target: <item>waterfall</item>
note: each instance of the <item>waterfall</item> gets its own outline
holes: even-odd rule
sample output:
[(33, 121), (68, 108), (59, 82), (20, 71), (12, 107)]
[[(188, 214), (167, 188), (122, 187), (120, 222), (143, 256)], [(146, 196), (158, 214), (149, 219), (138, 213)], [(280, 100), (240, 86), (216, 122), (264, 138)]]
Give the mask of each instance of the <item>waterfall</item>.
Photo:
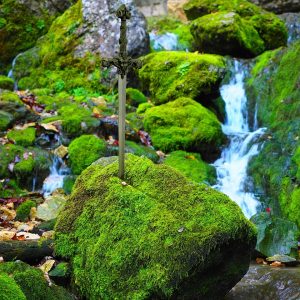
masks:
[(151, 44), (154, 50), (158, 51), (159, 50), (167, 50), (169, 51), (178, 49), (178, 37), (176, 34), (172, 33), (168, 33), (162, 34), (160, 35), (153, 31), (149, 34)]
[(50, 168), (50, 174), (44, 181), (42, 191), (43, 189), (43, 194), (45, 197), (48, 196), (54, 191), (59, 188), (62, 188), (65, 176), (70, 174), (71, 173), (69, 168), (65, 165), (64, 161), (59, 157), (54, 155), (53, 159), (52, 164)]
[[(234, 64), (230, 81), (228, 84), (224, 84), (220, 89), (221, 95), (225, 103), (226, 114), (226, 118), (225, 122), (222, 126), (223, 131), (227, 136), (229, 140), (228, 146), (224, 148), (219, 159), (213, 164), (216, 168), (217, 174), (217, 183), (216, 188), (226, 194), (240, 206), (246, 216), (249, 218), (256, 213), (260, 202), (255, 198), (254, 194), (247, 191), (247, 169), (248, 163), (251, 157), (259, 153), (260, 146), (258, 140), (266, 130), (264, 127), (251, 132), (249, 128), (247, 108), (247, 99), (244, 86), (244, 81), (246, 73), (245, 69), (240, 61), (234, 59)], [(255, 126), (257, 126), (257, 121), (255, 120)]]
[(18, 84), (14, 77), (14, 74), (13, 74), (17, 59), (19, 59), (17, 58), (23, 54), (21, 53), (17, 55), (14, 59), (12, 63), (12, 67), (9, 72), (7, 76), (8, 77), (14, 80), (14, 90), (17, 91), (18, 89)]

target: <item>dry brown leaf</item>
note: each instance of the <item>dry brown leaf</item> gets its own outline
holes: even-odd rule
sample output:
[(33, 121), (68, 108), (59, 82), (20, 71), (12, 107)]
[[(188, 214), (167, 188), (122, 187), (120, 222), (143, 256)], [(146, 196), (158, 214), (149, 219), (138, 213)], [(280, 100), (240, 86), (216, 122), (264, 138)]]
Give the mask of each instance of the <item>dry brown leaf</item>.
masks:
[(262, 264), (266, 261), (262, 258), (256, 258), (256, 263), (258, 264)]
[(14, 210), (8, 209), (7, 207), (3, 206), (1, 208), (2, 219), (9, 220), (9, 221), (13, 220), (16, 216), (16, 211)]
[(55, 260), (47, 260), (44, 264), (39, 267), (44, 273), (48, 273), (53, 267), (55, 263)]
[(5, 231), (0, 231), (0, 241), (6, 241), (10, 240), (15, 236), (15, 232), (13, 231), (9, 231), (3, 230)]
[(271, 262), (270, 266), (275, 267), (283, 267), (286, 265), (284, 263), (277, 261), (276, 261), (272, 263)]
[(36, 218), (37, 212), (37, 208), (36, 207), (32, 207), (30, 211), (30, 220), (34, 221)]
[(59, 133), (59, 131), (56, 126), (55, 126), (53, 122), (51, 123), (43, 123), (39, 125), (45, 129), (45, 130), (49, 131), (53, 131)]

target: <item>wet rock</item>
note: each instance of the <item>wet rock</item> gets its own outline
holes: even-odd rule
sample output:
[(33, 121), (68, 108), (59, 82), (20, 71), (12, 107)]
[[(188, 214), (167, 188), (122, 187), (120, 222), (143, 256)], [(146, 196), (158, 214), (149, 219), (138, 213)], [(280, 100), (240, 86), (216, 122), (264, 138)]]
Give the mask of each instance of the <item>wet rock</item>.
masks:
[(300, 2), (297, 0), (248, 0), (251, 2), (255, 3), (255, 4), (260, 6), (269, 11), (271, 11), (277, 13), (277, 14), (289, 12), (300, 12)]
[(283, 263), (287, 266), (290, 266), (299, 264), (299, 261), (298, 261), (294, 258), (287, 255), (279, 254), (277, 254), (270, 257), (268, 257), (265, 259), (269, 262), (278, 262)]

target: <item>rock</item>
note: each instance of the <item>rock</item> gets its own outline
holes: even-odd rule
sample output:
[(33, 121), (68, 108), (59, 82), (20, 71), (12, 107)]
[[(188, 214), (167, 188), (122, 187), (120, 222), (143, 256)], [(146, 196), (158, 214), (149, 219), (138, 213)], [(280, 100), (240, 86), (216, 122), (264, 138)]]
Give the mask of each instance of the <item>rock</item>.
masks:
[(170, 153), (164, 161), (165, 164), (176, 169), (188, 178), (196, 182), (205, 182), (209, 184), (216, 184), (216, 172), (214, 167), (204, 162), (201, 157), (198, 153), (191, 153), (184, 151), (179, 150)]
[(107, 103), (104, 97), (100, 96), (101, 97), (93, 98), (91, 99), (94, 105), (104, 107), (104, 108), (107, 107)]
[(299, 268), (273, 268), (268, 266), (256, 265), (251, 265), (248, 272), (243, 278), (228, 294), (225, 298), (225, 300), (239, 300), (276, 299), (285, 300), (298, 299), (300, 296), (299, 286), (300, 276)]
[(252, 2), (257, 5), (260, 6), (269, 11), (271, 11), (277, 14), (285, 13), (290, 12), (300, 12), (300, 5), (299, 1), (295, 0), (250, 0), (248, 1)]
[(300, 263), (294, 258), (287, 255), (280, 254), (276, 254), (270, 257), (268, 257), (265, 259), (269, 262), (278, 262), (283, 263), (288, 266), (289, 265), (296, 265)]
[(203, 103), (209, 104), (209, 100), (218, 96), (220, 83), (224, 75), (225, 65), (225, 61), (221, 56), (193, 53), (164, 51), (150, 54), (143, 58), (143, 67), (139, 71), (139, 77), (145, 91), (150, 91), (151, 97), (151, 101), (156, 105), (165, 103), (176, 99), (180, 97), (189, 97)]
[[(112, 57), (118, 51), (119, 43), (119, 27), (120, 25), (116, 17), (115, 12), (123, 2), (119, 0), (113, 1), (82, 0), (82, 8), (84, 24), (81, 32), (82, 44), (77, 47), (75, 51), (75, 55), (81, 57), (86, 53), (89, 52), (93, 53), (98, 52), (104, 57)], [(139, 56), (149, 52), (149, 39), (146, 28), (146, 22), (145, 18), (137, 9), (132, 0), (126, 0), (126, 7), (130, 10), (132, 17), (128, 23), (128, 51), (130, 56)]]
[[(39, 268), (35, 268), (28, 265), (20, 261), (16, 262), (8, 262), (0, 264), (0, 270), (1, 274), (8, 275), (11, 279), (15, 281), (20, 289), (21, 289), (25, 296), (24, 298), (13, 298), (16, 300), (29, 299), (60, 300), (70, 300), (74, 299), (65, 289), (54, 284), (49, 285), (49, 284), (45, 277), (43, 272)], [(3, 299), (12, 299), (10, 298), (0, 298)]]
[(275, 49), (281, 46), (285, 46), (287, 42), (287, 31), (285, 25), (278, 17), (271, 13), (267, 12), (246, 0), (228, 1), (219, 0), (215, 1), (203, 0), (190, 0), (184, 7), (186, 14), (190, 20), (194, 20), (191, 27), (191, 31), (194, 38), (197, 50), (211, 53), (226, 54), (241, 57), (253, 57), (267, 50)]
[(222, 298), (233, 285), (240, 280), (248, 268), (250, 254), (255, 242), (255, 235), (252, 225), (246, 220), (238, 206), (226, 196), (206, 186), (192, 183), (175, 170), (165, 165), (156, 165), (147, 159), (128, 154), (126, 158), (126, 174), (123, 181), (117, 177), (118, 165), (117, 161), (104, 167), (95, 164), (86, 169), (77, 180), (72, 195), (57, 220), (55, 250), (57, 254), (70, 259), (73, 271), (73, 277), (85, 297), (91, 299), (136, 298), (143, 299), (164, 298), (213, 299)]
[(233, 12), (217, 12), (219, 13), (210, 14), (197, 19), (191, 23), (191, 32), (194, 37), (196, 48), (206, 53), (213, 53), (225, 55), (231, 55), (239, 57), (250, 57), (255, 56), (263, 52), (264, 48), (264, 43), (255, 29), (251, 25), (246, 22), (237, 14)]
[(62, 195), (56, 195), (47, 197), (44, 203), (39, 205), (37, 208), (37, 213), (36, 217), (44, 221), (49, 221), (56, 218), (60, 210), (62, 210), (66, 202), (66, 198), (65, 196), (61, 194)]
[(34, 143), (36, 135), (36, 129), (34, 128), (30, 127), (22, 130), (16, 129), (14, 129), (12, 130), (7, 133), (7, 138), (15, 143), (15, 144), (20, 145), (25, 147), (32, 146)]
[(277, 217), (273, 216), (266, 212), (263, 212), (252, 217), (251, 220), (257, 227), (258, 232), (256, 249), (261, 253), (266, 256), (272, 256), (278, 253), (282, 254), (286, 254), (295, 253), (297, 249), (297, 234), (298, 230), (296, 224), (287, 220)]
[(65, 158), (67, 156), (68, 152), (68, 147), (66, 147), (62, 145), (59, 146), (59, 147), (54, 150), (54, 154), (59, 157), (61, 158)]
[(278, 16), (285, 22), (283, 23), (285, 23), (288, 30), (288, 43), (291, 43), (300, 39), (300, 12), (298, 13), (285, 13)]
[(73, 140), (69, 146), (69, 159), (73, 173), (78, 175), (86, 168), (92, 163), (101, 157), (105, 155), (106, 149), (106, 145), (105, 141), (93, 135), (82, 135), (82, 136)]
[(178, 149), (186, 149), (189, 151), (199, 151), (204, 159), (211, 161), (219, 155), (219, 149), (225, 139), (224, 135), (221, 128), (221, 124), (213, 113), (195, 101), (189, 98), (178, 98), (177, 100), (155, 107), (148, 109), (145, 113), (143, 122), (147, 132), (149, 132), (154, 146), (158, 149), (167, 152), (174, 151)]
[(183, 8), (184, 4), (188, 2), (190, 0), (169, 0), (168, 3), (168, 13), (172, 15), (177, 17), (178, 18), (183, 21), (187, 21), (187, 17), (186, 16)]
[(0, 89), (9, 90), (11, 90), (11, 92), (14, 88), (14, 80), (8, 77), (1, 75), (0, 76)]
[(6, 241), (10, 240), (15, 236), (16, 232), (12, 231), (2, 230), (0, 232), (0, 241)]

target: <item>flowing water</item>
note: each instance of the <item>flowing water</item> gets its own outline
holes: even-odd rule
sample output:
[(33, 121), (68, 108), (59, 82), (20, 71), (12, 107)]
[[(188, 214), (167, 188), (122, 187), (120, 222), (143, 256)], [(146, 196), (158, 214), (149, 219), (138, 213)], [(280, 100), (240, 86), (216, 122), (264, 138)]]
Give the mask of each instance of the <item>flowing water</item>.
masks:
[(18, 57), (22, 55), (22, 53), (21, 53), (17, 55), (14, 59), (12, 63), (12, 67), (9, 72), (7, 76), (8, 77), (14, 80), (14, 90), (17, 91), (18, 89), (18, 84), (14, 77), (14, 70)]
[(70, 169), (69, 169), (61, 158), (57, 156), (54, 156), (53, 159), (52, 165), (50, 168), (50, 173), (48, 177), (44, 180), (44, 182), (42, 190), (43, 194), (45, 197), (49, 196), (52, 192), (59, 188), (62, 188), (63, 186), (65, 176), (71, 174)]
[[(256, 213), (259, 206), (259, 202), (252, 192), (247, 191), (248, 178), (247, 173), (247, 168), (250, 158), (259, 153), (260, 145), (258, 140), (266, 130), (265, 128), (255, 128), (258, 120), (254, 120), (254, 131), (249, 130), (249, 120), (247, 110), (247, 99), (244, 86), (244, 81), (247, 69), (239, 60), (234, 60), (230, 82), (223, 85), (220, 90), (223, 99), (225, 103), (226, 115), (226, 120), (222, 127), (223, 131), (227, 136), (229, 140), (228, 146), (223, 149), (221, 156), (213, 165), (216, 167), (217, 175), (217, 183), (216, 188), (226, 194), (240, 206), (246, 216), (249, 218)], [(257, 114), (255, 112), (255, 119)]]
[(179, 43), (178, 37), (176, 34), (167, 32), (163, 34), (158, 34), (154, 31), (153, 31), (149, 34), (151, 46), (155, 51), (163, 51), (161, 50), (168, 51), (176, 51), (180, 50), (189, 51)]

